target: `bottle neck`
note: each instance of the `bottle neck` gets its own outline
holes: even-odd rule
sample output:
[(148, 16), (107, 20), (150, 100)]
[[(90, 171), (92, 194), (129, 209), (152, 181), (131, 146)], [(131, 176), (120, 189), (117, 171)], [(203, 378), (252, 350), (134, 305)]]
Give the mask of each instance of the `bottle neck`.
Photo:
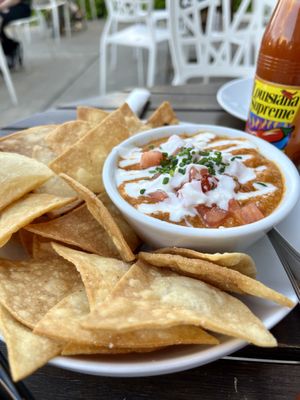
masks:
[(300, 86), (300, 0), (279, 0), (265, 32), (262, 42), (257, 64), (257, 75), (261, 78), (273, 82), (295, 86)]

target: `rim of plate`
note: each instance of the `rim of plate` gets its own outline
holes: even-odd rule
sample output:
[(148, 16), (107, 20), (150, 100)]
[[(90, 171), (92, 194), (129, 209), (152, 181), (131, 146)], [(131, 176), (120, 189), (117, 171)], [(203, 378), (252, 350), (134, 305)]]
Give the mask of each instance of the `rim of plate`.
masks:
[[(237, 87), (239, 86), (241, 82), (243, 83), (247, 81), (253, 81), (255, 77), (247, 78), (241, 78), (232, 80), (226, 83), (220, 87), (217, 93), (216, 97), (219, 104), (225, 111), (232, 115), (241, 120), (246, 121), (248, 115), (246, 115), (241, 111), (236, 110), (230, 106), (228, 104), (223, 98), (224, 94), (228, 88)], [(251, 92), (250, 91), (249, 97), (251, 96)]]

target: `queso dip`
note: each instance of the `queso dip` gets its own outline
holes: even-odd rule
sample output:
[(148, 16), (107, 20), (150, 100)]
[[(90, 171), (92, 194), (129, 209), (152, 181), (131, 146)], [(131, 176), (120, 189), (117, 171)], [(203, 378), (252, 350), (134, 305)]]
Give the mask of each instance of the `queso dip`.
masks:
[(256, 146), (251, 142), (243, 138), (237, 138), (221, 137), (209, 132), (200, 132), (192, 136), (182, 135), (175, 135), (156, 141), (151, 142), (142, 147), (136, 147), (124, 148), (119, 152), (120, 156), (116, 177), (118, 189), (123, 198), (142, 213), (169, 222), (186, 226), (197, 227), (217, 228), (238, 226), (255, 222), (269, 215), (280, 203), (284, 189), (283, 178), (277, 166), (259, 153)]

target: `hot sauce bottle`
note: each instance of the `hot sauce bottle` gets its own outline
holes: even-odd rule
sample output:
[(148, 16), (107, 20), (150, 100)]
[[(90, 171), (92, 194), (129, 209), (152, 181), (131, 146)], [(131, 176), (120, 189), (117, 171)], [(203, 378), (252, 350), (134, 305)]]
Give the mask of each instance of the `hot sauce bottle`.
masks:
[(257, 67), (249, 113), (245, 130), (270, 142), (283, 151), (299, 166), (300, 162), (300, 0), (279, 0), (263, 36), (257, 63)]

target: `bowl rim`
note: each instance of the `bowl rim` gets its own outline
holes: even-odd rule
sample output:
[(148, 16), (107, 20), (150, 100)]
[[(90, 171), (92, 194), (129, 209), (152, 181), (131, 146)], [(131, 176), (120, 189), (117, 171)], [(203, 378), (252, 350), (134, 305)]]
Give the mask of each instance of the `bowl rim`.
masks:
[[(196, 124), (187, 123), (183, 124), (156, 128), (145, 131), (132, 136), (114, 147), (106, 159), (103, 168), (103, 183), (107, 194), (120, 211), (139, 223), (150, 227), (154, 227), (166, 233), (180, 234), (192, 237), (197, 237), (202, 236), (216, 238), (222, 238), (230, 236), (238, 236), (268, 230), (285, 218), (295, 205), (299, 197), (300, 191), (299, 173), (290, 159), (282, 152), (273, 145), (262, 139), (242, 131), (228, 127), (206, 124)], [(233, 227), (223, 228), (200, 228), (183, 226), (169, 222), (160, 220), (142, 213), (137, 210), (121, 196), (117, 188), (114, 172), (116, 168), (120, 149), (131, 146), (135, 144), (138, 146), (148, 143), (156, 137), (167, 137), (173, 134), (185, 133), (192, 135), (199, 131), (204, 131), (214, 133), (220, 136), (239, 137), (245, 138), (253, 142), (257, 146), (260, 153), (270, 160), (274, 162), (281, 171), (284, 182), (285, 188), (282, 199), (276, 209), (268, 216), (260, 220), (250, 224)]]

